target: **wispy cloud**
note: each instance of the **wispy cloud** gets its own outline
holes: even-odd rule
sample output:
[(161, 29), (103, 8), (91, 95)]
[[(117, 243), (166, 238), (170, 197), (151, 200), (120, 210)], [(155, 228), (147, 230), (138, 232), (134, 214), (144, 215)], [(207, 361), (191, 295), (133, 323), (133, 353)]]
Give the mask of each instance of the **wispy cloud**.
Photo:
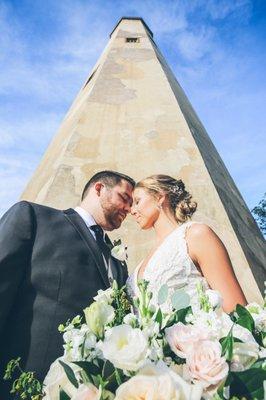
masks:
[(74, 1), (66, 0), (62, 2), (22, 0), (15, 8), (10, 1), (0, 1), (0, 96), (0, 156), (0, 184), (1, 212), (17, 199), (58, 127), (64, 115), (107, 43), (109, 34), (120, 17), (130, 15), (143, 17), (154, 33), (154, 37), (203, 122), (250, 206), (257, 202), (263, 191), (265, 175), (262, 171), (265, 117), (261, 105), (265, 103), (265, 81), (264, 66), (266, 61), (265, 48), (256, 52), (257, 40), (262, 34), (249, 28), (254, 6), (252, 0), (193, 0), (167, 1), (153, 0), (128, 2), (118, 1)]

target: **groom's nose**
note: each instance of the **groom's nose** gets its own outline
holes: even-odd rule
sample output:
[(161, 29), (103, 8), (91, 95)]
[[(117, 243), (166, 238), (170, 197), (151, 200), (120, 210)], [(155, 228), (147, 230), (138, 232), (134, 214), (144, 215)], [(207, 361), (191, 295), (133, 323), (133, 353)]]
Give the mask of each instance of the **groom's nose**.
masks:
[(126, 202), (128, 203), (124, 204), (124, 208), (123, 206), (124, 210), (128, 213), (127, 214), (131, 212), (131, 203), (130, 202)]

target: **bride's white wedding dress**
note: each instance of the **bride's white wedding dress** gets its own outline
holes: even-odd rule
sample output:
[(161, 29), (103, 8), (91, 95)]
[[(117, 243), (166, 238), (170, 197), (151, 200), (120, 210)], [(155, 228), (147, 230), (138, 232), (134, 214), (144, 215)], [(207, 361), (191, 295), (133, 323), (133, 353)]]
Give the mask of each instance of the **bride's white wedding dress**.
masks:
[[(205, 290), (209, 288), (206, 280), (201, 274), (191, 259), (188, 253), (188, 248), (186, 240), (186, 234), (187, 230), (194, 222), (190, 221), (179, 226), (166, 237), (162, 243), (156, 250), (146, 265), (142, 278), (149, 282), (148, 289), (153, 295), (151, 300), (151, 304), (158, 305), (158, 293), (163, 284), (167, 284), (169, 290), (168, 301), (161, 306), (163, 311), (171, 311), (171, 295), (176, 290), (182, 288), (189, 294), (192, 302), (195, 297), (197, 291), (196, 287), (198, 283), (202, 284)], [(134, 297), (139, 294), (138, 284), (138, 273), (142, 263), (141, 262), (127, 280), (127, 288), (130, 296)]]

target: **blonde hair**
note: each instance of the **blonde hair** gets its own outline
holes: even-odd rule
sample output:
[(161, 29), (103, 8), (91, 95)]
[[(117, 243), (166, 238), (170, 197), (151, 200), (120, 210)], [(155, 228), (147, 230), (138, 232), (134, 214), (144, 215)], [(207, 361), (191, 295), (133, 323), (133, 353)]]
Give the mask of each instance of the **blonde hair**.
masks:
[(160, 194), (165, 194), (168, 200), (170, 209), (174, 214), (176, 221), (180, 223), (183, 223), (190, 219), (196, 210), (197, 206), (196, 202), (192, 200), (192, 196), (187, 190), (186, 192), (185, 186), (182, 180), (177, 180), (174, 178), (167, 175), (158, 174), (160, 175), (153, 175), (143, 179), (136, 184), (135, 188), (141, 188), (145, 189), (148, 193), (156, 197)]

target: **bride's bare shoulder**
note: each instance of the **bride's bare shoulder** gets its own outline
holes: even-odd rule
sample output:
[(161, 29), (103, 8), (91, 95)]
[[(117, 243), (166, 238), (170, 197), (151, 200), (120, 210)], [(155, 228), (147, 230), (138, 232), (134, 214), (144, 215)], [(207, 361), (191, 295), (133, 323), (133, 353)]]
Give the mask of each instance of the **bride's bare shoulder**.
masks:
[(211, 227), (204, 223), (196, 222), (189, 226), (189, 229), (187, 230), (187, 234), (191, 236), (200, 236), (202, 235), (214, 233), (214, 232)]
[(186, 235), (187, 239), (192, 241), (196, 241), (200, 239), (206, 239), (210, 238), (214, 239), (218, 239), (218, 237), (211, 227), (204, 223), (196, 222), (192, 224), (191, 224), (187, 230), (187, 234)]

